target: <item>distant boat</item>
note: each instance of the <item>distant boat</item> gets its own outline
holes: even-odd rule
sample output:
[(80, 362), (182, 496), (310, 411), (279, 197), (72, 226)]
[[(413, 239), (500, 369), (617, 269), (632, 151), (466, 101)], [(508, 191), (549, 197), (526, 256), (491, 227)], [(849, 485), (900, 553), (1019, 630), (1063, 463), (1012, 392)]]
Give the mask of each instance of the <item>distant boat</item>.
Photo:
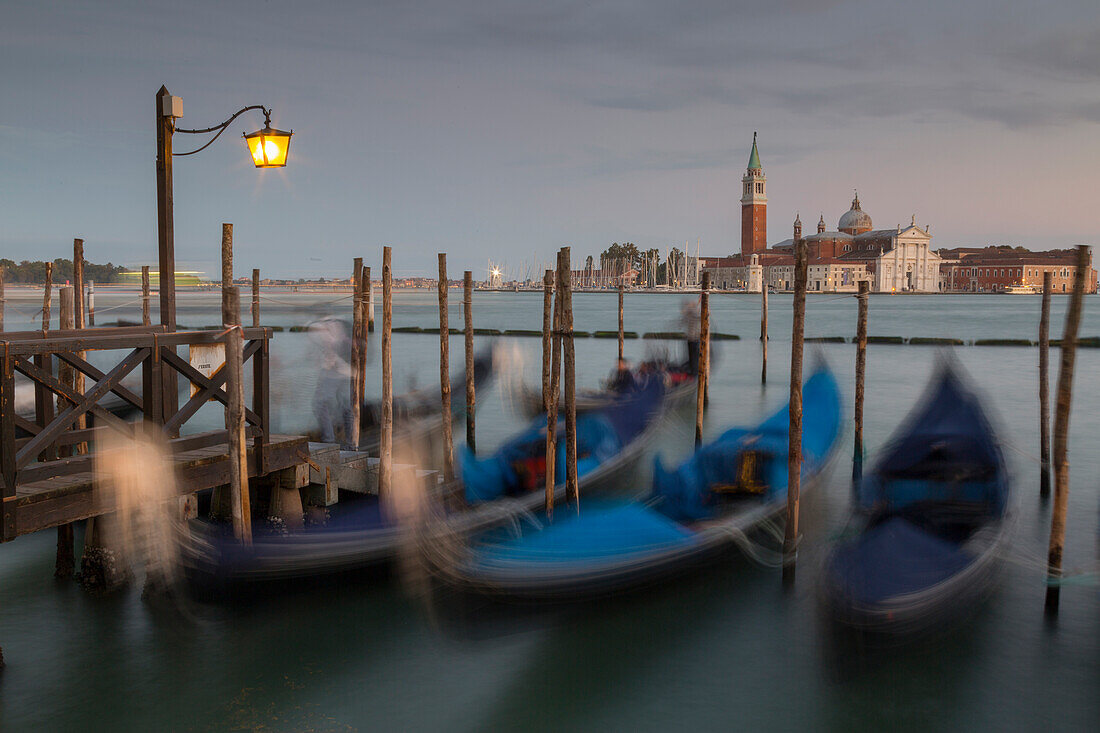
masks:
[(1032, 295), (1041, 293), (1041, 288), (1031, 285), (1010, 285), (1005, 287), (1004, 293), (1009, 294), (1030, 294)]
[[(667, 577), (720, 556), (762, 522), (781, 516), (786, 506), (789, 413), (786, 406), (759, 425), (748, 429), (733, 428), (700, 450), (673, 471), (667, 471), (656, 461), (652, 490), (646, 499), (589, 500), (583, 492), (579, 515), (565, 510), (550, 523), (530, 522), (477, 535), (455, 565), (437, 568), (441, 577), (457, 585), (491, 595), (534, 598), (562, 598), (568, 600), (613, 592)], [(816, 370), (803, 387), (803, 474), (809, 489), (835, 453), (840, 427), (840, 402), (837, 384), (830, 370)]]
[(836, 619), (844, 625), (868, 631), (894, 633), (917, 632), (940, 625), (948, 617), (972, 610), (989, 587), (1007, 536), (1009, 486), (1002, 452), (977, 396), (967, 388), (953, 366), (944, 366), (917, 407), (856, 491), (855, 535), (837, 545), (827, 562), (822, 586), (823, 598)]

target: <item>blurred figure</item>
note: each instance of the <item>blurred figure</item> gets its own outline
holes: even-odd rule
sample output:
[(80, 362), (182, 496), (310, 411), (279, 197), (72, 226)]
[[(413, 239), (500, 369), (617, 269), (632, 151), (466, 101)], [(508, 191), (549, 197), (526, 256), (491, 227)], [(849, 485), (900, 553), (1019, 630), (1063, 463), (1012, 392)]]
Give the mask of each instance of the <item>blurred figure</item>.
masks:
[(626, 359), (618, 358), (616, 369), (611, 376), (608, 383), (609, 390), (618, 393), (626, 393), (634, 390), (637, 386), (635, 378), (628, 361)]
[(347, 326), (343, 321), (329, 318), (311, 324), (308, 331), (319, 358), (320, 370), (315, 391), (313, 407), (321, 442), (336, 443), (338, 438), (345, 439), (350, 433), (350, 390), (351, 370), (349, 361), (350, 355), (350, 337)]
[(700, 349), (699, 343), (700, 335), (700, 314), (698, 302), (691, 300), (685, 300), (681, 305), (680, 325), (685, 336), (687, 351), (687, 357), (686, 366), (688, 373), (694, 375), (698, 374)]

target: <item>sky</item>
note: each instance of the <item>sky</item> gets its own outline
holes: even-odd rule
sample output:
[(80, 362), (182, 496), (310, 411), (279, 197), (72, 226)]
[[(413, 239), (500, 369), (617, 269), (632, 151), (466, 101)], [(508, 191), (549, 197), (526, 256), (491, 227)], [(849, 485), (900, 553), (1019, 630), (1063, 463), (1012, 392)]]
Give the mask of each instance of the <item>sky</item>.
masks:
[[(832, 230), (856, 191), (877, 228), (916, 221), (931, 226), (934, 247), (1014, 244), (1041, 250), (1094, 242), (1100, 225), (1100, 6), (1094, 0), (938, 2), (852, 0), (618, 2), (416, 2), (209, 2), (0, 0), (0, 256), (17, 260), (71, 257), (72, 237), (83, 237), (89, 261), (156, 266), (155, 93), (162, 84), (184, 100), (183, 128), (210, 127), (251, 103), (273, 108), (272, 125), (295, 132), (286, 169), (254, 170), (240, 134), (262, 128), (262, 114), (246, 112), (205, 152), (174, 160), (176, 267), (218, 274), (221, 222), (233, 222), (236, 273), (281, 277), (347, 277), (354, 256), (380, 269), (382, 245), (392, 245), (395, 274), (433, 275), (438, 252), (446, 252), (453, 278), (466, 268), (483, 278), (489, 257), (520, 277), (569, 244), (575, 262), (624, 240), (663, 251), (689, 242), (711, 256), (740, 250), (740, 185), (755, 130), (768, 184), (768, 241), (787, 239), (796, 212), (810, 232), (821, 213)], [(176, 134), (176, 151), (197, 148), (207, 137)]]

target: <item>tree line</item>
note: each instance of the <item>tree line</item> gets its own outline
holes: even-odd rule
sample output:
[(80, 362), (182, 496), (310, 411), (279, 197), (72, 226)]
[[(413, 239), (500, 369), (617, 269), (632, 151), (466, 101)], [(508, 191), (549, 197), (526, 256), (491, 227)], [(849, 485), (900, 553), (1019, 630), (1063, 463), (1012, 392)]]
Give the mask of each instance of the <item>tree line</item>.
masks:
[[(46, 262), (24, 260), (18, 263), (10, 259), (0, 258), (0, 264), (3, 268), (5, 283), (44, 284), (46, 279)], [(120, 281), (120, 274), (125, 271), (124, 267), (111, 264), (96, 264), (85, 261), (84, 268), (84, 280), (99, 283), (112, 283)], [(73, 280), (73, 263), (71, 259), (58, 258), (52, 261), (52, 282), (62, 283)]]
[[(684, 254), (679, 248), (673, 247), (667, 258), (663, 257), (658, 249), (654, 248), (642, 252), (633, 242), (615, 243), (599, 254), (599, 270), (609, 270), (613, 278), (632, 268), (642, 274), (638, 280), (649, 285), (668, 284), (668, 266), (671, 262), (675, 276), (682, 271)], [(592, 258), (589, 257), (585, 268), (592, 269)], [(651, 267), (649, 263), (656, 263), (656, 268)]]

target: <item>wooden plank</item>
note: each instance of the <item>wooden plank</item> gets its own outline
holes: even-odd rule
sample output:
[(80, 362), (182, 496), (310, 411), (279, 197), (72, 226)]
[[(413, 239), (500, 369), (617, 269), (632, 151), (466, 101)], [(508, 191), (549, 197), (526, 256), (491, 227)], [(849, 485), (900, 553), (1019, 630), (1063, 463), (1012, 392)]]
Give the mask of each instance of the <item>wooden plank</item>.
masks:
[[(84, 374), (98, 381), (105, 377), (105, 373), (90, 364), (80, 356), (71, 352), (60, 351), (56, 353), (58, 359), (75, 368)], [(143, 409), (144, 405), (141, 398), (130, 390), (121, 385), (116, 385), (111, 391), (137, 409)]]

